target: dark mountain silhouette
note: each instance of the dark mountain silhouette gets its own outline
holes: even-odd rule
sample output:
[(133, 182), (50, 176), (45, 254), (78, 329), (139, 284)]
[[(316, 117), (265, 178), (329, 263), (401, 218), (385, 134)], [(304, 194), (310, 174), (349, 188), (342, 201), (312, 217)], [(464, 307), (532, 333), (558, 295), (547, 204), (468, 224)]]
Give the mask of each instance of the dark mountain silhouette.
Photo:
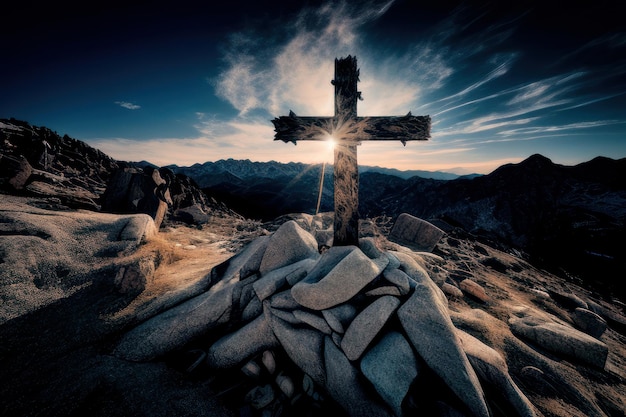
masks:
[[(544, 156), (536, 154), (517, 164), (506, 164), (488, 175), (447, 180), (428, 179), (417, 176), (406, 179), (373, 171), (360, 172), (359, 209), (362, 218), (381, 216), (397, 217), (401, 213), (409, 213), (421, 218), (446, 222), (451, 227), (457, 227), (500, 247), (522, 251), (535, 262), (570, 279), (583, 279), (588, 282), (600, 282), (603, 289), (617, 291), (626, 273), (625, 256), (619, 251), (620, 243), (626, 234), (624, 223), (626, 216), (626, 159), (616, 160), (602, 156), (575, 166), (557, 165)], [(294, 212), (315, 213), (320, 183), (321, 165), (307, 166), (295, 164), (263, 163), (228, 160), (181, 169), (184, 173), (197, 181), (206, 193), (225, 203), (244, 216), (267, 221), (284, 214)], [(326, 167), (320, 211), (333, 211), (333, 192), (332, 167)]]

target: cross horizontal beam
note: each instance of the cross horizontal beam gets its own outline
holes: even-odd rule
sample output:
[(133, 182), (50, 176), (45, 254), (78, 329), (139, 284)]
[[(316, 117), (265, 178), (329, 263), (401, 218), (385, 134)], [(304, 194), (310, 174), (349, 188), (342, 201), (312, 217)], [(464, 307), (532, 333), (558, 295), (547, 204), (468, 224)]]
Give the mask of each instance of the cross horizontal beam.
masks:
[(323, 117), (297, 116), (291, 110), (289, 116), (281, 116), (272, 120), (275, 127), (275, 140), (295, 143), (299, 140), (327, 140), (329, 136), (339, 137), (343, 140), (353, 141), (357, 142), (371, 140), (399, 140), (405, 145), (407, 141), (420, 140), (428, 140), (430, 136), (430, 129), (431, 121), (430, 116), (413, 116), (410, 112), (404, 116), (386, 116), (358, 117), (343, 121), (335, 117)]

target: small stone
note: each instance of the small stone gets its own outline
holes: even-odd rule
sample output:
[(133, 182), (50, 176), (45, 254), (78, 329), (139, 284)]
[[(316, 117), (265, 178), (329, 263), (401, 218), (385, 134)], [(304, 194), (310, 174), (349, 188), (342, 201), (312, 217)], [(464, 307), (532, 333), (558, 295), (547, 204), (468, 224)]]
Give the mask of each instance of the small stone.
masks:
[(572, 318), (576, 326), (584, 332), (598, 339), (603, 335), (607, 328), (607, 322), (599, 315), (589, 310), (579, 307), (577, 307), (574, 311)]
[(285, 375), (280, 374), (276, 378), (276, 383), (280, 389), (288, 398), (292, 398), (295, 392), (295, 387), (293, 382), (291, 378)]
[(441, 288), (444, 293), (449, 296), (453, 298), (461, 298), (463, 297), (463, 293), (460, 289), (453, 285), (448, 283), (444, 283)]
[(255, 361), (251, 360), (242, 366), (241, 371), (247, 376), (253, 379), (257, 379), (260, 377), (261, 373), (261, 368), (259, 364)]
[(256, 409), (261, 409), (267, 406), (274, 400), (275, 396), (274, 390), (270, 384), (264, 384), (266, 385), (257, 386), (248, 392), (245, 397), (245, 401), (251, 405)]
[(276, 362), (274, 354), (271, 350), (267, 350), (263, 352), (261, 360), (266, 369), (269, 373), (271, 376), (276, 370)]
[(467, 294), (480, 301), (486, 304), (490, 299), (481, 285), (470, 279), (464, 279), (459, 285), (460, 289)]

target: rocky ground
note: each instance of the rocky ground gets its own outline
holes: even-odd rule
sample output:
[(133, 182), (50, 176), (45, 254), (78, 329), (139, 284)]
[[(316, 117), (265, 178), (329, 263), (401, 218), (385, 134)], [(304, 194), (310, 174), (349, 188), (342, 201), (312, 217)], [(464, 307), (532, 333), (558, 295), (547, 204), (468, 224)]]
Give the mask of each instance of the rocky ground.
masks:
[[(205, 225), (194, 227), (170, 222), (163, 225), (158, 234), (145, 233), (150, 227), (122, 216), (73, 210), (49, 200), (1, 195), (0, 200), (0, 298), (2, 302), (0, 334), (0, 416), (164, 416), (321, 415), (328, 412), (347, 414), (321, 388), (313, 388), (283, 352), (277, 351), (254, 358), (265, 367), (273, 360), (295, 385), (291, 397), (277, 391), (271, 407), (261, 407), (260, 374), (249, 368), (209, 369), (202, 360), (215, 335), (208, 334), (155, 359), (142, 362), (129, 361), (112, 354), (123, 337), (136, 326), (209, 289), (211, 272), (260, 236), (270, 236), (282, 223), (300, 216), (287, 216), (268, 224), (227, 216), (214, 216)], [(533, 267), (518, 254), (502, 252), (458, 230), (449, 230), (422, 263), (433, 280), (439, 283), (448, 300), (449, 314), (454, 326), (490, 346), (504, 358), (511, 378), (536, 409), (538, 416), (624, 416), (626, 408), (626, 322), (623, 303), (615, 299), (602, 299), (599, 295)], [(584, 306), (587, 311), (595, 310), (602, 319), (584, 330), (595, 335), (609, 350), (603, 365), (598, 367), (597, 358), (559, 353), (522, 336), (519, 321), (531, 317), (541, 323), (557, 323), (574, 332), (584, 326), (575, 311)], [(382, 217), (364, 221), (360, 231), (382, 250), (413, 252), (387, 239), (392, 225), (389, 218)], [(411, 400), (428, 395), (438, 387), (413, 386)], [(490, 403), (494, 415), (508, 415), (499, 401)], [(416, 411), (416, 405), (405, 404), (405, 409)], [(129, 223), (138, 227), (130, 234)], [(602, 321), (609, 325), (602, 332)]]

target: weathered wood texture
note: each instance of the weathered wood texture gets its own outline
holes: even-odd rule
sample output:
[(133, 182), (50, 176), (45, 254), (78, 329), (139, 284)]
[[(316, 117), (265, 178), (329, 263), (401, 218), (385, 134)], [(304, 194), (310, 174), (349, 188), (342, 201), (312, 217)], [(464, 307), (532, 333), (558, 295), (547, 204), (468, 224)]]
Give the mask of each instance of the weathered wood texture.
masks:
[(334, 208), (335, 212), (334, 219), (334, 229), (333, 246), (344, 246), (353, 245), (358, 246), (358, 223), (359, 219), (358, 208), (358, 191), (359, 179), (357, 159), (357, 144), (344, 141), (335, 145), (334, 150)]
[(282, 116), (273, 120), (275, 127), (275, 140), (295, 143), (299, 140), (328, 140), (329, 136), (337, 137), (341, 135), (344, 140), (362, 141), (373, 140), (398, 140), (402, 142), (420, 140), (428, 140), (430, 136), (431, 118), (427, 116), (413, 116), (410, 112), (404, 116), (386, 116), (358, 117), (352, 120), (341, 121), (334, 117), (317, 117), (297, 116), (291, 111), (289, 116)]
[(410, 112), (404, 116), (357, 117), (357, 100), (361, 98), (361, 93), (356, 89), (359, 78), (356, 57), (349, 57), (335, 60), (335, 79), (331, 82), (335, 87), (335, 115), (331, 117), (301, 117), (290, 111), (289, 116), (282, 116), (272, 120), (275, 127), (275, 139), (296, 144), (298, 140), (335, 140), (334, 165), (334, 185), (335, 213), (333, 246), (358, 245), (358, 175), (357, 146), (361, 141), (374, 140), (399, 140), (404, 144), (411, 140), (427, 140), (430, 136), (431, 120), (429, 116), (413, 116)]

